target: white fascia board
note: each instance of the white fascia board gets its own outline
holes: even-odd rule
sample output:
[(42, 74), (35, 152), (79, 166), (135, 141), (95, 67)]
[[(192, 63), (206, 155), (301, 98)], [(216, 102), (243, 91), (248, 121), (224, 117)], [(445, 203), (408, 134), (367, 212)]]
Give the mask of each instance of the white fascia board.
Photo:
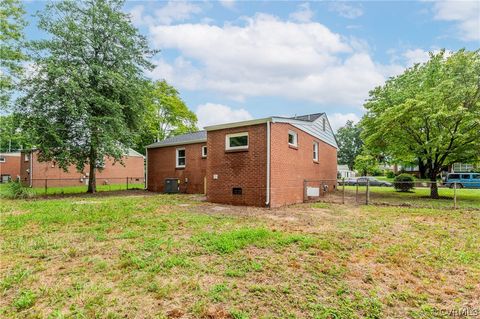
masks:
[(148, 149), (160, 148), (174, 146), (184, 145), (202, 143), (206, 143), (207, 141), (207, 139), (199, 139), (195, 140), (192, 140), (188, 141), (171, 143), (159, 145), (153, 145), (153, 144), (146, 147)]
[(299, 120), (294, 119), (284, 118), (273, 117), (272, 120), (273, 123), (285, 123), (292, 124), (307, 125), (313, 125), (314, 122), (311, 122)]
[(225, 129), (239, 127), (254, 125), (266, 123), (272, 120), (272, 118), (268, 117), (270, 118), (265, 118), (252, 120), (237, 122), (223, 124), (204, 127), (205, 130), (208, 131), (220, 130)]

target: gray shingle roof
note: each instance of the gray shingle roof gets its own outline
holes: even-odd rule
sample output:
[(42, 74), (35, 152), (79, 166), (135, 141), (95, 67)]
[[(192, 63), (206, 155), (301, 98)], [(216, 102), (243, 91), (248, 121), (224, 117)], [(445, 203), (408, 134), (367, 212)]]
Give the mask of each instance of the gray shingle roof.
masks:
[(127, 154), (128, 156), (133, 157), (145, 157), (142, 154), (130, 148), (129, 147)]
[(197, 143), (206, 142), (207, 138), (207, 133), (203, 130), (204, 131), (199, 131), (197, 132), (179, 135), (168, 138), (162, 141), (161, 141), (148, 145), (147, 148), (154, 148), (170, 146)]
[(301, 120), (304, 121), (313, 122), (320, 117), (326, 113), (316, 113), (314, 114), (310, 114), (298, 116), (291, 117), (291, 119)]

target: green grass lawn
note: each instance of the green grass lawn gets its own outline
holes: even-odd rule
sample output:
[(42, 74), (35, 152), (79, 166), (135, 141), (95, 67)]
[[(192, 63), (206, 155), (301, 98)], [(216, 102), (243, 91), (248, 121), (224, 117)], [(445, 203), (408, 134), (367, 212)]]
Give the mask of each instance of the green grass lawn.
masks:
[[(430, 189), (417, 187), (410, 192), (398, 192), (392, 187), (370, 187), (370, 203), (384, 205), (396, 205), (431, 208), (453, 208), (454, 204), (454, 190), (447, 188), (439, 188), (439, 194), (442, 199), (430, 199)], [(480, 189), (457, 189), (457, 206), (461, 208), (471, 208), (480, 209)], [(356, 186), (346, 186), (346, 194), (347, 200), (354, 201), (355, 199)], [(366, 187), (359, 186), (359, 203), (365, 203)], [(339, 186), (336, 197), (340, 196), (342, 191), (342, 186)]]
[(467, 304), (478, 309), (480, 289), (480, 211), (421, 209), (404, 207), (348, 206), (325, 203), (304, 204), (273, 210), (216, 205), (200, 201), (194, 196), (172, 196), (133, 191), (115, 196), (85, 196), (14, 201), (2, 199), (0, 207), (0, 317), (7, 318), (311, 318), (447, 318), (446, 311), (462, 308)]

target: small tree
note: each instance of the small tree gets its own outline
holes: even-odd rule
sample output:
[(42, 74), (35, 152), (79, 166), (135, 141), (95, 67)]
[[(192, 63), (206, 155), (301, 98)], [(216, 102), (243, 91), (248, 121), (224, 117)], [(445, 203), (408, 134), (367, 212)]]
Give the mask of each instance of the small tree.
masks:
[(362, 149), (363, 143), (360, 136), (361, 130), (359, 126), (354, 124), (353, 121), (347, 121), (346, 125), (338, 129), (336, 136), (339, 148), (338, 153), (338, 160), (340, 164), (348, 165), (349, 169), (353, 170), (355, 166), (355, 160), (357, 156), (361, 153)]
[(373, 173), (378, 166), (378, 163), (376, 159), (372, 155), (363, 153), (359, 155), (358, 155), (355, 160), (355, 169), (363, 176), (369, 175), (369, 174)]
[(151, 83), (147, 83), (143, 102), (146, 108), (143, 123), (136, 146), (138, 151), (144, 153), (145, 151), (145, 146), (151, 143), (162, 140), (171, 136), (197, 131), (196, 125), (197, 121), (196, 114), (190, 110), (180, 96), (178, 91), (164, 80)]
[(23, 119), (19, 116), (11, 115), (0, 116), (0, 152), (5, 151), (9, 152), (26, 148), (30, 147), (30, 140), (25, 131), (21, 129), (21, 122), (19, 122)]
[(80, 1), (66, 0), (48, 4), (44, 12), (39, 15), (39, 28), (49, 34), (48, 39), (31, 42), (35, 71), (33, 75), (25, 79), (22, 85), (26, 93), (18, 105), (17, 112), (25, 117), (25, 127), (32, 132), (34, 146), (39, 150), (40, 160), (53, 160), (62, 168), (66, 170), (73, 163), (80, 172), (89, 164), (89, 179), (88, 192), (96, 192), (96, 170), (101, 167), (106, 156), (120, 161), (134, 141), (135, 135), (145, 110), (141, 100), (145, 83), (143, 71), (154, 67), (147, 59), (153, 52), (148, 49), (147, 41), (131, 23), (129, 16), (122, 11), (123, 1), (117, 0), (94, 0)]
[(395, 190), (403, 192), (407, 192), (413, 189), (414, 187), (414, 179), (412, 175), (406, 174), (401, 174), (397, 176), (396, 176), (393, 183)]

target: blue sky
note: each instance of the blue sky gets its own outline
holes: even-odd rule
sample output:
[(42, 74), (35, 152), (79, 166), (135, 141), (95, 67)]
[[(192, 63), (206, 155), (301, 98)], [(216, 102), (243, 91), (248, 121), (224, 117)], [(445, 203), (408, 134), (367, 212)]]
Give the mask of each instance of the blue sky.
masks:
[[(341, 1), (231, 1), (132, 1), (126, 3), (124, 10), (131, 13), (133, 22), (149, 40), (152, 47), (162, 51), (152, 60), (158, 67), (147, 75), (155, 79), (165, 79), (178, 88), (187, 105), (198, 114), (200, 126), (274, 115), (289, 115), (326, 112), (335, 128), (343, 125), (347, 119), (358, 120), (363, 113), (362, 105), (370, 89), (381, 84), (390, 76), (401, 73), (405, 68), (428, 58), (428, 52), (441, 49), (456, 50), (463, 48), (474, 50), (480, 48), (480, 2), (476, 1)], [(25, 2), (30, 24), (26, 30), (29, 39), (45, 37), (36, 27), (36, 19), (30, 15), (44, 6), (45, 2)]]

